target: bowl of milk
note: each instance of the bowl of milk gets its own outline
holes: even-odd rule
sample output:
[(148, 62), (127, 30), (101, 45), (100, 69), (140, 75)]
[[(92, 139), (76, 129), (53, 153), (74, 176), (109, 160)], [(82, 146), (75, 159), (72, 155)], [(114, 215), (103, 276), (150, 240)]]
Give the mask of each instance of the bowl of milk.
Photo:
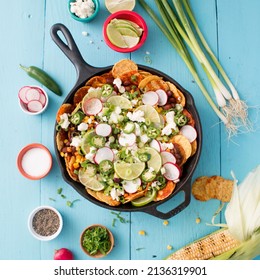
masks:
[(24, 147), (19, 153), (17, 159), (17, 165), (20, 172), (23, 176), (29, 179), (34, 180), (38, 180), (43, 178), (48, 175), (52, 167), (52, 157), (50, 152), (44, 145), (37, 143), (33, 143)]

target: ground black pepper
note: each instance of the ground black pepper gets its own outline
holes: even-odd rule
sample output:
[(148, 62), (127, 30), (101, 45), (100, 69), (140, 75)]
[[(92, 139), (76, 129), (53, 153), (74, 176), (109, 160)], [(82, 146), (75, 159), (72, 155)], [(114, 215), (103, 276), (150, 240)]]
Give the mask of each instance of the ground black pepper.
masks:
[(36, 233), (42, 236), (50, 236), (56, 233), (59, 228), (60, 224), (60, 221), (58, 216), (53, 210), (49, 209), (40, 209), (34, 216), (32, 222), (32, 226)]

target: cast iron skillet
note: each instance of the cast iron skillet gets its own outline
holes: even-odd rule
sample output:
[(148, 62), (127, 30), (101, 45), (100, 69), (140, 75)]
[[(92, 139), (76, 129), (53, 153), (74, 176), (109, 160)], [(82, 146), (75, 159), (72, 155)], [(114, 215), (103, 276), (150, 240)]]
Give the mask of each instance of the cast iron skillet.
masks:
[[(190, 111), (194, 118), (196, 123), (196, 129), (198, 134), (197, 141), (198, 145), (196, 154), (185, 163), (183, 173), (179, 183), (177, 183), (175, 191), (165, 200), (151, 203), (141, 207), (134, 207), (130, 203), (117, 207), (113, 207), (99, 201), (94, 198), (87, 193), (83, 185), (71, 179), (66, 170), (64, 161), (60, 156), (55, 143), (55, 151), (59, 166), (61, 170), (64, 180), (74, 188), (79, 193), (85, 198), (97, 205), (112, 210), (131, 212), (138, 211), (145, 212), (162, 219), (167, 219), (179, 213), (189, 205), (191, 196), (191, 183), (192, 175), (195, 169), (199, 159), (201, 151), (201, 142), (202, 134), (200, 120), (197, 111), (195, 107), (193, 98), (190, 93), (180, 86), (175, 80), (161, 72), (152, 68), (138, 64), (139, 69), (150, 72), (152, 74), (160, 76), (176, 85), (184, 94), (186, 98), (186, 108)], [(74, 94), (78, 88), (82, 87), (85, 83), (88, 80), (93, 76), (102, 74), (111, 70), (112, 66), (101, 68), (94, 67), (85, 62), (69, 30), (63, 24), (54, 24), (51, 29), (51, 36), (53, 40), (57, 45), (70, 60), (76, 68), (77, 76), (77, 80), (75, 85), (65, 99), (63, 103), (72, 103)], [(165, 213), (158, 211), (157, 207), (179, 193), (181, 191), (183, 191), (185, 195), (184, 201), (180, 203), (177, 207)], [(64, 35), (66, 42), (63, 42), (58, 33), (59, 31)], [(54, 141), (56, 141), (56, 131), (55, 129)]]

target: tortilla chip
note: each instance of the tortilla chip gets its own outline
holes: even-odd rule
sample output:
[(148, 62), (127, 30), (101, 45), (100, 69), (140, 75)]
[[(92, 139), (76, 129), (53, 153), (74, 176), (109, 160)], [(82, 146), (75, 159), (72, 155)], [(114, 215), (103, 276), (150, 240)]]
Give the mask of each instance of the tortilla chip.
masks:
[(212, 176), (210, 177), (204, 176), (197, 178), (192, 186), (192, 193), (195, 198), (201, 201), (205, 201), (211, 199), (217, 199), (223, 202), (228, 202), (230, 201), (233, 189), (234, 182), (232, 180), (224, 179), (223, 177), (219, 176)]
[(103, 191), (98, 191), (96, 194), (99, 200), (106, 203), (107, 204), (111, 206), (117, 206), (121, 204), (121, 202), (116, 200), (113, 200), (111, 196), (105, 195)]
[(72, 104), (64, 103), (66, 104), (62, 104), (58, 111), (56, 115), (56, 120), (58, 124), (60, 121), (60, 116), (65, 113), (70, 114), (73, 110), (73, 106)]
[(144, 190), (142, 191), (130, 194), (126, 196), (125, 197), (124, 204), (129, 202), (133, 200), (141, 197), (145, 195), (146, 191), (147, 190)]
[(158, 201), (163, 200), (168, 197), (172, 194), (175, 188), (176, 184), (174, 182), (170, 181), (168, 181), (165, 187), (162, 189), (158, 191), (155, 201)]
[(193, 140), (195, 141), (191, 142), (191, 146), (192, 150), (191, 155), (192, 156), (196, 153), (197, 149), (197, 140)]
[(139, 89), (144, 90), (147, 84), (154, 80), (154, 81), (161, 80), (162, 80), (162, 78), (156, 75), (150, 75), (146, 77), (139, 83), (139, 86), (138, 84)]
[(166, 82), (168, 85), (171, 92), (172, 90), (173, 95), (174, 99), (175, 97), (176, 103), (180, 104), (184, 107), (186, 103), (186, 99), (184, 95), (174, 84), (170, 82)]
[(185, 157), (185, 163), (187, 160), (191, 155), (192, 151), (192, 147), (189, 141), (185, 136), (181, 135), (175, 135), (171, 140), (171, 141), (173, 144), (173, 146), (176, 142), (178, 144), (183, 148)]
[(114, 78), (118, 78), (121, 75), (125, 73), (133, 71), (137, 72), (138, 71), (138, 67), (136, 63), (129, 59), (124, 59), (114, 64), (114, 65), (112, 69), (112, 74)]
[(105, 83), (106, 85), (106, 78), (102, 76), (95, 76), (91, 78), (86, 82), (85, 86), (86, 86), (95, 87), (93, 88), (102, 87)]
[(65, 158), (64, 156), (66, 167), (66, 169), (70, 177), (75, 181), (79, 181), (78, 178), (77, 174), (74, 173), (73, 163), (75, 162), (75, 156), (66, 156)]
[(83, 100), (84, 96), (87, 94), (90, 87), (91, 86), (84, 86), (80, 88), (76, 91), (76, 92), (74, 96), (73, 101), (74, 105), (76, 105)]
[(206, 185), (208, 178), (207, 176), (202, 176), (197, 178), (192, 185), (192, 193), (195, 199), (202, 201), (207, 201), (211, 198), (206, 191)]
[(188, 118), (188, 120), (187, 124), (192, 126), (195, 127), (195, 121), (193, 117), (187, 109), (183, 109), (182, 113)]
[(169, 87), (167, 83), (161, 79), (159, 80), (153, 80), (146, 84), (146, 86), (144, 88), (144, 92), (153, 91), (157, 91), (155, 90), (161, 89), (165, 91), (166, 93), (169, 89)]
[(122, 83), (126, 82), (130, 82), (133, 85), (137, 85), (142, 81), (143, 77), (136, 71), (128, 71), (130, 72), (126, 72), (122, 74), (120, 74), (119, 78), (124, 82)]
[(141, 70), (138, 70), (139, 74), (143, 77), (143, 79), (147, 77), (147, 76), (151, 76), (152, 74), (149, 72)]
[(101, 201), (97, 195), (97, 191), (92, 190), (86, 187), (87, 188), (85, 188), (88, 194), (89, 194), (96, 199), (103, 202), (102, 199)]
[(58, 151), (61, 152), (62, 148), (63, 150), (64, 145), (64, 141), (67, 139), (68, 135), (67, 131), (66, 131), (62, 129), (61, 130), (57, 132), (56, 137), (56, 143)]

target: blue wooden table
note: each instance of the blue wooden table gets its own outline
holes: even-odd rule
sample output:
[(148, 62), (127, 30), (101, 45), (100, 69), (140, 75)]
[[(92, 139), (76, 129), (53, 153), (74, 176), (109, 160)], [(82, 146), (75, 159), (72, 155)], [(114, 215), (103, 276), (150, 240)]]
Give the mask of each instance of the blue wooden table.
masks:
[[(50, 36), (50, 27), (56, 23), (63, 23), (69, 28), (85, 60), (92, 66), (108, 66), (124, 58), (130, 58), (137, 63), (146, 65), (162, 71), (174, 78), (193, 95), (201, 120), (203, 132), (202, 154), (193, 179), (203, 175), (220, 175), (229, 178), (232, 169), (240, 181), (247, 173), (259, 164), (260, 153), (259, 146), (260, 133), (259, 129), (260, 55), (259, 16), (260, 2), (256, 0), (190, 0), (196, 17), (206, 38), (239, 91), (242, 98), (248, 102), (250, 118), (254, 124), (255, 131), (239, 135), (228, 141), (225, 129), (206, 101), (183, 62), (161, 32), (140, 6), (136, 5), (135, 10), (145, 18), (149, 29), (149, 34), (145, 45), (135, 53), (124, 54), (115, 52), (106, 45), (102, 36), (102, 25), (109, 14), (102, 0), (99, 14), (92, 22), (84, 24), (71, 19), (67, 9), (67, 1), (61, 0), (22, 0), (8, 3), (11, 13), (1, 13), (0, 26), (1, 37), (0, 52), (1, 60), (0, 69), (1, 91), (0, 95), (1, 113), (1, 136), (0, 141), (1, 157), (0, 170), (1, 174), (0, 195), (0, 259), (13, 260), (52, 259), (55, 248), (67, 247), (72, 250), (76, 259), (89, 259), (81, 250), (79, 243), (80, 234), (86, 226), (97, 223), (103, 224), (110, 228), (115, 237), (115, 248), (106, 259), (135, 260), (145, 260), (161, 259), (173, 252), (167, 249), (168, 244), (175, 250), (191, 242), (216, 230), (216, 228), (207, 226), (219, 205), (219, 201), (198, 202), (193, 197), (189, 206), (179, 214), (170, 219), (168, 226), (163, 225), (163, 220), (144, 213), (120, 213), (128, 222), (122, 224), (118, 221), (112, 226), (115, 215), (109, 210), (96, 206), (82, 197), (70, 186), (64, 182), (55, 158), (53, 135), (56, 111), (76, 81), (76, 73), (74, 67), (54, 43)], [(38, 84), (19, 69), (19, 63), (26, 65), (35, 65), (44, 69), (54, 77), (62, 86), (63, 96), (59, 97), (46, 89), (49, 95), (49, 105), (47, 111), (38, 116), (30, 116), (23, 113), (18, 106), (17, 92), (22, 86)], [(51, 173), (45, 178), (39, 181), (32, 181), (25, 178), (19, 173), (16, 164), (16, 157), (21, 148), (32, 142), (41, 143), (48, 147), (53, 157), (53, 167)], [(51, 205), (60, 211), (64, 219), (64, 226), (62, 232), (58, 238), (49, 242), (42, 242), (33, 238), (28, 231), (27, 222), (29, 213), (38, 205)], [(167, 211), (182, 200), (181, 195), (167, 202), (159, 210)], [(72, 207), (68, 207), (65, 201), (79, 199)], [(61, 198), (57, 193), (57, 188), (62, 188), (66, 199)], [(140, 230), (144, 230), (146, 235), (137, 234)], [(198, 217), (202, 220), (200, 224), (195, 223)], [(224, 222), (224, 215), (217, 221)], [(147, 55), (151, 58), (149, 64), (146, 59)], [(83, 36), (82, 32), (87, 32), (88, 36)], [(3, 8), (5, 3), (1, 0)], [(210, 88), (205, 79), (206, 86)]]

